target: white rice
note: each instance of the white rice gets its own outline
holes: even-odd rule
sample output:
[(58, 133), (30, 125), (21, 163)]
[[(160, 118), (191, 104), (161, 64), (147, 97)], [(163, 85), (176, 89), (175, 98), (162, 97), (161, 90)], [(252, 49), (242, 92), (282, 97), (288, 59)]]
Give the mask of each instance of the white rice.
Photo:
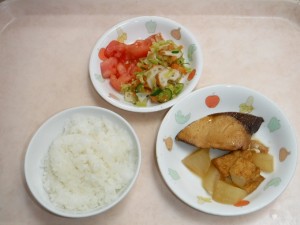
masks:
[(125, 189), (135, 174), (137, 155), (132, 140), (129, 134), (117, 124), (103, 118), (101, 119), (90, 116), (77, 115), (66, 124), (62, 134), (55, 139), (49, 149), (48, 154), (45, 159), (43, 183), (45, 189), (48, 194), (50, 199), (57, 207), (73, 211), (84, 211), (107, 205), (116, 199), (119, 193)]

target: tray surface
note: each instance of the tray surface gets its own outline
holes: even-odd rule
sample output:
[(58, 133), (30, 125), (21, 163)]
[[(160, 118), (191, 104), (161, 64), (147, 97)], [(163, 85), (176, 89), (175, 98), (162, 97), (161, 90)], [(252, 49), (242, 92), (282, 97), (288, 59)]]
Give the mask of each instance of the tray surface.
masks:
[[(245, 224), (300, 224), (299, 204), (300, 168), (296, 168), (295, 174), (284, 193), (274, 202), (261, 210), (241, 217), (231, 217), (213, 216), (196, 210), (180, 201), (167, 187), (159, 171), (155, 156), (156, 138), (161, 123), (168, 110), (146, 114), (129, 112), (115, 107), (103, 100), (94, 89), (89, 77), (88, 69), (89, 57), (96, 40), (114, 24), (138, 16), (151, 15), (167, 17), (182, 24), (190, 30), (201, 44), (204, 62), (202, 74), (196, 89), (219, 84), (241, 85), (257, 91), (274, 101), (284, 113), (294, 128), (298, 141), (300, 132), (300, 102), (299, 98), (300, 68), (300, 0), (278, 1), (241, 1), (237, 0), (203, 1), (190, 0), (184, 1), (150, 1), (140, 4), (133, 0), (117, 1), (100, 1), (90, 0), (84, 2), (77, 0), (71, 2), (62, 0), (59, 5), (52, 1), (39, 1), (35, 0), (15, 1), (5, 0), (0, 3), (0, 135), (0, 184), (0, 224), (92, 224), (200, 224)], [(140, 174), (132, 191), (118, 206), (102, 215), (78, 220), (71, 220), (53, 215), (44, 209), (35, 201), (26, 185), (23, 170), (25, 153), (31, 138), (40, 125), (53, 115), (65, 109), (83, 105), (98, 106), (109, 109), (121, 115), (130, 123), (140, 139), (142, 154), (142, 161)]]

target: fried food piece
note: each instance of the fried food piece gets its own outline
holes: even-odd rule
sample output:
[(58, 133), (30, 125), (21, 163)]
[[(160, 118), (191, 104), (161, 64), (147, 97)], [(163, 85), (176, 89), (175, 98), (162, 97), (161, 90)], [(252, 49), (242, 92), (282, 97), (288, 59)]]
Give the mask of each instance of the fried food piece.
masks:
[(239, 157), (231, 167), (230, 166), (229, 173), (233, 183), (237, 186), (241, 188), (251, 183), (255, 180), (260, 176), (260, 170), (255, 164), (248, 160), (242, 157)]
[(256, 132), (259, 128), (262, 122), (263, 122), (263, 118), (254, 116), (249, 114), (230, 112), (226, 112), (224, 113), (220, 113), (212, 114), (200, 119), (193, 122), (179, 132), (176, 136), (176, 140), (184, 142), (195, 146), (199, 148), (213, 148), (232, 151), (239, 150), (247, 150), (251, 142), (251, 138), (252, 134)]
[(252, 162), (253, 158), (253, 155), (255, 152), (248, 150), (240, 150), (236, 151), (233, 151), (225, 155), (212, 159), (212, 163), (219, 171), (221, 175), (224, 179), (229, 176), (230, 176), (230, 172), (229, 171), (232, 166), (236, 161), (237, 160), (241, 157), (251, 162)]
[(249, 194), (253, 192), (265, 179), (262, 175), (259, 175), (255, 180), (249, 183), (242, 188), (244, 190)]
[(231, 167), (240, 156), (241, 155), (241, 151), (235, 151), (228, 154), (221, 156), (217, 158), (212, 159), (212, 164), (217, 168), (220, 173), (221, 177), (225, 179), (226, 177), (230, 176), (230, 175), (229, 171)]
[(253, 192), (261, 183), (265, 178), (260, 175), (261, 169), (254, 163), (255, 157), (258, 154), (254, 151), (250, 150), (240, 150), (238, 151), (232, 151), (225, 155), (219, 157), (212, 160), (212, 164), (216, 167), (220, 174), (222, 180), (229, 184), (234, 185), (245, 190), (249, 194)]

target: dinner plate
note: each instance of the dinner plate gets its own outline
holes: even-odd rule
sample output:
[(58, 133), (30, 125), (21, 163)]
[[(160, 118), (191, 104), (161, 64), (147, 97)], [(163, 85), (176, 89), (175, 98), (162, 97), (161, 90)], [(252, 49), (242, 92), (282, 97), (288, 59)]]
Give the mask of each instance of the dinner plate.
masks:
[[(159, 111), (170, 107), (176, 103), (179, 100), (191, 92), (197, 85), (202, 72), (203, 64), (202, 50), (198, 41), (194, 36), (184, 25), (167, 18), (155, 16), (142, 16), (140, 17), (132, 18), (115, 25), (103, 34), (97, 41), (91, 53), (89, 67), (90, 78), (95, 89), (102, 98), (113, 105), (124, 110), (135, 112), (142, 112), (140, 113)], [(196, 69), (196, 74), (193, 79), (189, 81), (187, 80), (184, 81), (184, 87), (181, 93), (170, 101), (159, 104), (152, 103), (148, 101), (147, 106), (137, 106), (124, 100), (124, 95), (112, 88), (109, 79), (104, 79), (101, 74), (100, 65), (101, 61), (98, 56), (100, 48), (104, 48), (113, 40), (117, 40), (126, 44), (130, 44), (138, 40), (144, 39), (156, 33), (161, 33), (165, 40), (172, 40), (178, 45), (183, 45), (183, 50), (184, 58), (191, 68)]]
[[(269, 99), (256, 91), (245, 87), (230, 85), (217, 85), (200, 89), (193, 92), (173, 106), (166, 115), (162, 122), (157, 136), (156, 149), (156, 155), (159, 169), (163, 178), (168, 186), (176, 196), (188, 205), (200, 211), (215, 215), (229, 216), (240, 215), (250, 213), (260, 209), (266, 206), (272, 202), (285, 190), (295, 171), (297, 158), (297, 144), (293, 127), (278, 106)], [(259, 130), (254, 134), (254, 138), (256, 138), (269, 147), (269, 152), (274, 156), (275, 168), (272, 173), (262, 173), (265, 179), (258, 188), (244, 199), (243, 204), (237, 206), (218, 203), (214, 201), (210, 195), (203, 189), (201, 179), (189, 171), (182, 163), (182, 159), (195, 150), (196, 148), (190, 145), (175, 140), (177, 133), (193, 121), (214, 113), (231, 111), (247, 113), (262, 117), (264, 120)], [(210, 151), (212, 158), (217, 156), (223, 154), (220, 150)]]
[[(103, 108), (92, 106), (79, 106), (81, 107), (70, 108), (56, 114), (43, 123), (33, 136), (28, 146), (25, 157), (24, 168), (25, 178), (28, 186), (32, 194), (35, 198), (44, 208), (53, 213), (65, 217), (76, 218), (92, 216), (104, 212), (108, 210), (120, 202), (130, 191), (134, 184), (139, 172), (141, 161), (141, 149), (139, 140), (135, 132), (129, 123), (119, 115), (109, 110)], [(115, 200), (103, 206), (83, 211), (76, 211), (66, 210), (56, 207), (54, 203), (50, 199), (48, 194), (44, 188), (43, 182), (44, 168), (45, 168), (44, 163), (45, 158), (49, 150), (50, 146), (57, 137), (62, 134), (67, 123), (73, 118), (80, 116), (81, 118), (88, 117), (109, 120), (113, 127), (115, 124), (126, 132), (132, 140), (134, 153), (136, 156), (136, 165), (134, 165), (135, 170), (132, 178), (128, 184), (123, 190), (119, 192)]]

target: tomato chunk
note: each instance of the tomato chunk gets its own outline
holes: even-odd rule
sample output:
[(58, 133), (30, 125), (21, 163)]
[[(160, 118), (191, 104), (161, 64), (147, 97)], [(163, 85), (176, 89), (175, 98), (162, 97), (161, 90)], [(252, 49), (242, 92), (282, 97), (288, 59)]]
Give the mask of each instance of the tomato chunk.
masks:
[(144, 57), (146, 57), (150, 48), (150, 47), (154, 41), (161, 40), (163, 39), (161, 35), (162, 34), (154, 34), (143, 40), (138, 40), (133, 43), (134, 44), (127, 45), (127, 48), (126, 55), (128, 59), (138, 59)]
[(107, 58), (105, 54), (106, 49), (105, 48), (101, 48), (98, 53), (98, 56), (100, 60), (106, 60)]
[(110, 78), (110, 83), (111, 85), (116, 91), (121, 92), (122, 86), (124, 84), (129, 83), (132, 79), (132, 77), (128, 75), (125, 75), (117, 77), (116, 75), (112, 75)]
[(127, 58), (132, 59), (138, 59), (142, 57), (146, 57), (148, 52), (150, 49), (151, 43), (149, 44), (148, 42), (144, 41), (136, 41), (136, 42), (132, 44), (127, 46), (127, 55), (126, 53)]
[(120, 92), (122, 84), (128, 83), (135, 78), (135, 75), (139, 70), (137, 63), (140, 58), (146, 57), (151, 46), (154, 41), (161, 40), (163, 39), (161, 34), (155, 34), (143, 40), (138, 40), (131, 44), (125, 44), (118, 41), (114, 40), (109, 43), (106, 48), (101, 48), (99, 55), (99, 59), (103, 60), (100, 64), (100, 68), (102, 75), (104, 79), (110, 79), (110, 83), (114, 89)]
[(117, 73), (118, 71), (117, 76), (118, 77), (127, 76), (129, 75), (126, 67), (123, 63), (118, 63), (117, 68)]
[(100, 63), (100, 70), (104, 79), (112, 77), (110, 76), (117, 73), (117, 67), (118, 61), (115, 57), (111, 57), (105, 60)]
[(126, 44), (119, 42), (115, 40), (114, 40), (110, 42), (106, 48), (105, 52), (105, 56), (108, 58), (111, 57), (120, 58), (124, 58), (126, 50)]

